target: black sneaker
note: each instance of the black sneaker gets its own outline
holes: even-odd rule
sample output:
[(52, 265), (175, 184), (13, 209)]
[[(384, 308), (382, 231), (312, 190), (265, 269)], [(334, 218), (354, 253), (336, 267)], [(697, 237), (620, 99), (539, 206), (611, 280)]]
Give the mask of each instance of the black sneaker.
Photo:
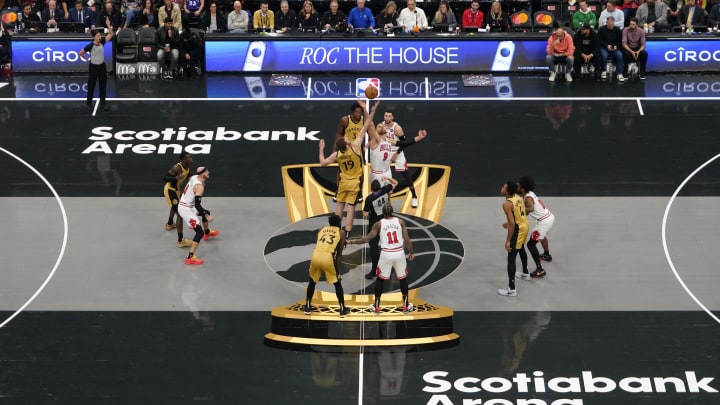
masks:
[(537, 269), (530, 274), (530, 277), (535, 278), (541, 278), (546, 276), (546, 271), (543, 269)]
[(311, 306), (309, 304), (305, 304), (304, 307), (304, 314), (306, 315), (310, 315), (311, 311)]
[(543, 253), (540, 257), (541, 260), (549, 262), (552, 262), (552, 257), (551, 255), (547, 253)]
[(337, 192), (336, 192), (333, 197), (333, 199), (332, 197), (333, 202), (337, 202)]
[(356, 200), (357, 205), (358, 204), (363, 202), (363, 196), (360, 194), (358, 194), (358, 196)]
[(339, 316), (342, 318), (343, 318), (350, 313), (350, 309), (347, 307), (343, 306), (340, 310), (339, 312)]
[(376, 272), (371, 270), (371, 271), (366, 274), (365, 277), (367, 279), (374, 279), (376, 276)]

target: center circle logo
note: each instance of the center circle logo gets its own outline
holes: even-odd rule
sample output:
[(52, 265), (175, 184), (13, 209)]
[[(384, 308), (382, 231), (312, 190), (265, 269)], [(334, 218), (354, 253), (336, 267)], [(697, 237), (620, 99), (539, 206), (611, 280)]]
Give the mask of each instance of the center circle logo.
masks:
[[(446, 277), (458, 268), (464, 257), (464, 247), (462, 241), (449, 229), (426, 219), (406, 214), (394, 214), (405, 221), (409, 237), (412, 241), (415, 254), (414, 261), (408, 261), (408, 281), (410, 289), (425, 287)], [(318, 230), (327, 225), (330, 213), (301, 220), (284, 227), (270, 237), (264, 249), (264, 257), (269, 268), (284, 279), (302, 286), (308, 281), (308, 272), (311, 254), (315, 247)], [(369, 245), (347, 245), (343, 251), (342, 264), (340, 271), (345, 292), (351, 294), (362, 294), (364, 286), (366, 295), (374, 291), (368, 288), (375, 281), (365, 279), (365, 274), (369, 272), (371, 264)], [(356, 218), (350, 238), (358, 238), (370, 231), (364, 219)], [(333, 291), (333, 287), (320, 282), (317, 289)], [(393, 280), (392, 289), (397, 290), (400, 286)]]

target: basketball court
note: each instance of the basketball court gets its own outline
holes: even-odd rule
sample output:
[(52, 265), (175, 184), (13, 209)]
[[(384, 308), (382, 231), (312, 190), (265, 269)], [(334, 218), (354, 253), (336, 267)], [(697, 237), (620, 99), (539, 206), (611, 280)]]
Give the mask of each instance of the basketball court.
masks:
[[(481, 86), (466, 86), (460, 75), (380, 76), (380, 112), (390, 108), (408, 135), (426, 128), (429, 138), (406, 151), (415, 180), (427, 165), (449, 168), (449, 179), (440, 211), (422, 193), (421, 212), (409, 211), (402, 196), (392, 204), (406, 218), (418, 258), (408, 264), (418, 299), (454, 310), (453, 327), (460, 340), (452, 347), (432, 350), (417, 346), (280, 349), (265, 344), (273, 310), (304, 299), (303, 265), (309, 261), (315, 230), (324, 217), (294, 220), (286, 195), (282, 167), (317, 164), (319, 138), (329, 143), (356, 96), (356, 76), (215, 76), (182, 82), (116, 78), (109, 83), (109, 113), (84, 106), (83, 76), (20, 76), (0, 89), (0, 171), (0, 203), (5, 209), (5, 235), (0, 246), (2, 258), (0, 356), (4, 370), (0, 385), (0, 402), (10, 404), (263, 404), (331, 402), (341, 404), (717, 404), (720, 326), (717, 234), (720, 167), (717, 130), (718, 76), (650, 75), (646, 83), (549, 85), (544, 75), (499, 77)], [(501, 297), (495, 292), (507, 284), (501, 184), (526, 174), (536, 178), (536, 192), (557, 218), (549, 237), (553, 261), (545, 264), (546, 278), (516, 281), (518, 297)], [(185, 249), (176, 248), (176, 232), (163, 229), (169, 212), (162, 196), (162, 178), (184, 148), (194, 153), (194, 165), (211, 169), (203, 205), (212, 211), (220, 236), (201, 243), (197, 251), (205, 265), (184, 266)], [(367, 291), (368, 250), (353, 246), (348, 252), (342, 280), (347, 294)], [(334, 180), (334, 169), (311, 170), (321, 184)], [(366, 233), (358, 219), (352, 237)]]

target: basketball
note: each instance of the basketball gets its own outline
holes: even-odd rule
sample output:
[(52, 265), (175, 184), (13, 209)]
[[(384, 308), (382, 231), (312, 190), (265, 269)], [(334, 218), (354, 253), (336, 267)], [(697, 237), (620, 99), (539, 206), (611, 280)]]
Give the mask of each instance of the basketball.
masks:
[(369, 84), (365, 89), (365, 94), (366, 98), (370, 99), (374, 99), (378, 96), (379, 92), (378, 88), (371, 84)]
[(12, 24), (16, 22), (17, 20), (17, 14), (13, 12), (7, 12), (3, 14), (2, 15), (2, 22), (6, 24)]

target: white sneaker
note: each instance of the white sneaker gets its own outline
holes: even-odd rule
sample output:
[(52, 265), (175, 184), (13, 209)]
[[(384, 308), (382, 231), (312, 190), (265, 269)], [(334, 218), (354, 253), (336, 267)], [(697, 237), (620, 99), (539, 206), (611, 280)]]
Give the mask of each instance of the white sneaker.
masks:
[(418, 198), (412, 198), (412, 208), (417, 208), (419, 204)]
[(528, 281), (532, 280), (531, 279), (531, 277), (529, 273), (516, 272), (515, 275), (516, 278)]
[(499, 289), (497, 293), (502, 296), (514, 297), (517, 296), (517, 291), (514, 289), (510, 289), (509, 287), (507, 288)]
[(602, 80), (606, 80), (607, 78), (607, 73), (608, 72), (605, 71), (601, 72), (601, 78)]
[(550, 75), (548, 79), (550, 82), (554, 82), (556, 77), (556, 74), (553, 70), (552, 72), (551, 70)]
[(618, 74), (617, 77), (617, 81), (620, 82), (625, 82), (627, 80), (622, 74)]
[(565, 76), (566, 82), (571, 83), (573, 81), (572, 74), (570, 73), (566, 73)]
[(414, 305), (411, 303), (409, 303), (407, 307), (403, 307), (402, 313), (407, 314), (413, 311), (414, 309)]

